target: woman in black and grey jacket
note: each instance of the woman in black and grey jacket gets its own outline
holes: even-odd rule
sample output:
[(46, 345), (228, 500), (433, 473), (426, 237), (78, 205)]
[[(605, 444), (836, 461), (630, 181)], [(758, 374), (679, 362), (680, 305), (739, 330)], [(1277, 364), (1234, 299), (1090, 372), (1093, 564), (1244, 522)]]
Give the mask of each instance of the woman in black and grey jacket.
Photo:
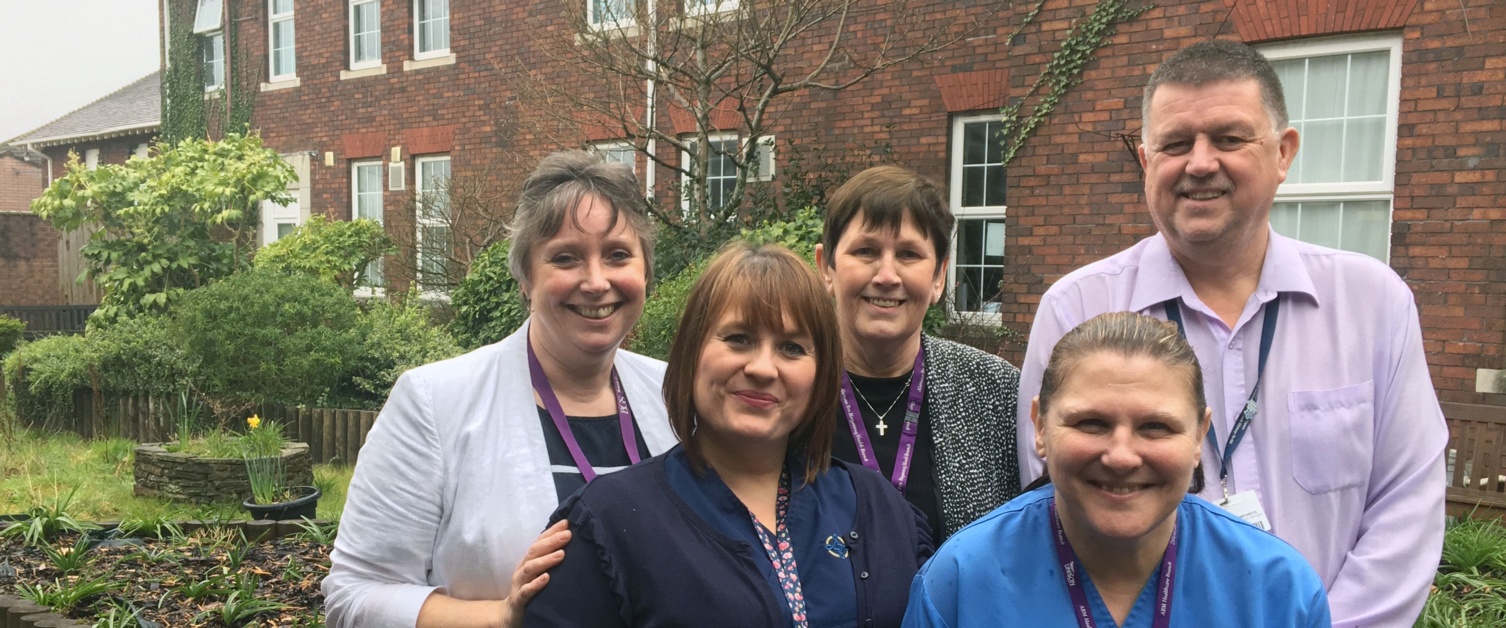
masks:
[[(816, 258), (818, 269), (836, 304), (846, 365), (833, 456), (880, 472), (927, 516), (937, 544), (967, 524), (1017, 495), (1019, 486), (1015, 436), (1018, 370), (1002, 358), (950, 341), (921, 334), (925, 311), (942, 297), (954, 218), (938, 185), (904, 168), (881, 165), (858, 174), (833, 193)], [(977, 233), (971, 248), (984, 245), (984, 234)]]

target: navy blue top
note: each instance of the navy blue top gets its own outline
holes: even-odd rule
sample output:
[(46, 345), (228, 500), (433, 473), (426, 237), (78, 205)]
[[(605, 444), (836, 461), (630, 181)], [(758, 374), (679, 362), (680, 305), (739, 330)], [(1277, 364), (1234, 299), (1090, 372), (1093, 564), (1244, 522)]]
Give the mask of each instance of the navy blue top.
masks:
[[(746, 508), (712, 470), (697, 474), (679, 446), (667, 453), (620, 472), (601, 477), (565, 501), (550, 522), (569, 517), (573, 536), (561, 565), (550, 571), (550, 582), (529, 605), (525, 626), (698, 626), (713, 620), (728, 626), (793, 626), (789, 608)], [(792, 539), (811, 627), (898, 626), (903, 615), (909, 580), (932, 551), (924, 519), (886, 480), (866, 469), (837, 461), (810, 485), (801, 485), (802, 469), (792, 461), (790, 469), (795, 483), (786, 520)]]
[[(629, 466), (631, 462), (623, 442), (618, 415), (614, 413), (606, 416), (594, 417), (566, 416), (571, 431), (587, 460), (598, 476), (616, 472)], [(551, 473), (556, 491), (561, 502), (586, 484), (583, 476), (572, 457), (563, 437), (546, 409), (538, 406), (538, 412), (550, 461)], [(640, 430), (635, 430), (639, 460), (647, 460), (651, 455)]]

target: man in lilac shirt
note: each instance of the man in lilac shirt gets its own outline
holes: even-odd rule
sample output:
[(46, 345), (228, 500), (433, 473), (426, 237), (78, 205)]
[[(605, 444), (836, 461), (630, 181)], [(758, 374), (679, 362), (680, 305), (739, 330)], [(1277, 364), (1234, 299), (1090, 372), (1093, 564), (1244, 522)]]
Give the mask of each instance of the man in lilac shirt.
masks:
[[(1032, 328), (1021, 379), (1020, 416), (1028, 416), (1048, 357), (1058, 339), (1078, 324), (1102, 312), (1129, 310), (1180, 321), (1201, 362), (1213, 425), (1201, 454), (1208, 483), (1201, 495), (1270, 530), (1300, 551), (1325, 581), (1335, 626), (1411, 626), (1421, 611), (1440, 558), (1444, 525), (1444, 454), (1448, 433), (1428, 372), (1413, 294), (1390, 268), (1369, 257), (1297, 242), (1270, 231), (1269, 210), (1299, 146), (1298, 131), (1289, 127), (1279, 79), (1259, 53), (1240, 43), (1208, 40), (1179, 51), (1153, 74), (1143, 96), (1141, 156), (1147, 203), (1159, 233), (1118, 254), (1067, 274), (1044, 294)], [(1019, 423), (1021, 479), (1028, 482), (1042, 473), (1030, 422)], [(1260, 355), (1263, 338), (1270, 344), (1263, 369)]]

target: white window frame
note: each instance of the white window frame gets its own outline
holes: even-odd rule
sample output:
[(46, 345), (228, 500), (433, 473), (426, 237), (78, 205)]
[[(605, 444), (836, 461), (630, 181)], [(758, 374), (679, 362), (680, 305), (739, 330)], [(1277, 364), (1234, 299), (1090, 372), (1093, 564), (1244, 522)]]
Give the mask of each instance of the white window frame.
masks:
[[(348, 5), (347, 31), (349, 50), (349, 70), (356, 70), (379, 67), (383, 65), (382, 56), (381, 29), (381, 15), (380, 0), (349, 0)], [(357, 38), (357, 27), (356, 12), (357, 6), (370, 4), (376, 12), (376, 29), (372, 35), (376, 38), (376, 58), (358, 61), (357, 56), (360, 49)]]
[[(374, 160), (356, 160), (350, 162), (351, 219), (370, 218), (385, 226), (384, 210), (385, 192), (382, 183), (384, 164), (379, 158)], [(358, 296), (380, 296), (384, 294), (385, 276), (383, 269), (383, 260), (377, 259), (361, 272), (363, 276), (356, 292)], [(376, 214), (372, 216), (363, 216), (360, 212), (360, 172), (366, 167), (373, 167), (377, 180), (377, 197)], [(376, 274), (376, 283), (365, 283), (369, 274)]]
[[(963, 179), (965, 148), (965, 129), (967, 124), (987, 122), (1000, 123), (1000, 116), (996, 113), (980, 114), (956, 116), (951, 121), (951, 131), (949, 163), (949, 200), (956, 222), (952, 236), (951, 249), (948, 253), (947, 273), (946, 310), (953, 319), (967, 318), (971, 322), (999, 324), (1002, 319), (1002, 312), (974, 311), (961, 311), (956, 309), (957, 268), (960, 261), (957, 252), (964, 220), (1004, 220), (1007, 216), (1007, 205), (993, 205), (963, 206)], [(1003, 237), (1007, 252), (1007, 230)], [(987, 141), (998, 141), (995, 137), (989, 136)], [(1007, 177), (1006, 172), (998, 175)]]
[[(1388, 53), (1385, 131), (1381, 162), (1381, 179), (1376, 181), (1319, 183), (1284, 183), (1279, 186), (1274, 203), (1354, 202), (1385, 200), (1394, 215), (1395, 176), (1402, 55), (1402, 33), (1384, 33), (1286, 42), (1259, 47), (1259, 51), (1270, 61), (1383, 51)], [(1388, 213), (1386, 236), (1386, 256), (1381, 261), (1388, 263), (1391, 245), (1393, 217)]]
[(132, 156), (138, 158), (145, 159), (149, 158), (149, 143), (143, 142), (137, 145), (133, 150)]
[[(413, 0), (412, 5), (413, 38), (414, 50), (414, 60), (422, 60), (448, 56), (451, 52), (451, 28), (452, 20), (450, 0)], [(429, 2), (443, 2), (445, 7), (445, 15), (443, 19), (445, 36), (445, 46), (441, 48), (436, 48), (426, 51), (421, 48), (422, 37), (421, 33), (424, 24), (420, 19), (422, 6)]]
[[(450, 246), (453, 247), (453, 227), (450, 221), (444, 218), (436, 219), (426, 217), (424, 207), (426, 194), (432, 193), (436, 190), (427, 189), (424, 173), (424, 168), (427, 164), (443, 162), (453, 177), (452, 164), (450, 154), (419, 157), (415, 159), (415, 198), (419, 200), (415, 208), (415, 279), (424, 295), (443, 295), (442, 291), (433, 289), (422, 281), (425, 274), (424, 267), (424, 228), (440, 226), (452, 229)], [(450, 177), (446, 177), (442, 191), (445, 196), (445, 204), (449, 204), (448, 189)]]
[(96, 148), (91, 148), (84, 151), (84, 161), (86, 169), (95, 169), (99, 166), (100, 149)]
[(200, 35), (221, 30), (223, 25), (223, 0), (198, 0), (195, 16), (193, 34)]
[[(689, 151), (681, 151), (681, 160), (682, 170), (680, 180), (680, 192), (682, 211), (688, 217), (691, 209), (690, 199), (693, 194), (689, 173), (693, 156)], [(737, 135), (733, 133), (712, 133), (707, 136), (708, 141), (721, 143), (732, 142), (740, 149), (741, 143)], [(736, 177), (736, 157), (734, 153), (732, 160), (734, 170), (731, 178), (735, 181)], [(700, 138), (693, 138), (688, 141), (693, 145), (700, 145)], [(709, 188), (710, 178), (708, 172), (707, 184)], [(720, 209), (721, 205), (707, 210)], [(724, 176), (717, 179), (725, 179), (729, 177)]]
[(614, 20), (601, 20), (596, 11), (597, 2), (609, 2), (613, 0), (584, 0), (586, 8), (586, 24), (593, 30), (629, 29), (636, 26), (636, 13), (638, 0), (622, 0), (626, 14)]
[(286, 191), (292, 199), (288, 205), (280, 205), (268, 200), (263, 201), (261, 209), (261, 218), (262, 232), (259, 243), (264, 246), (279, 239), (277, 232), (279, 226), (290, 225), (295, 229), (306, 223), (310, 214), (308, 210), (310, 157), (307, 153), (290, 153), (281, 156), (294, 170), (297, 176), (295, 180), (289, 182)]
[[(294, 21), (294, 0), (289, 0), (289, 9), (283, 13), (276, 13), (276, 5), (279, 0), (267, 0), (268, 12), (268, 72), (269, 82), (277, 82), (295, 79), (297, 75), (296, 28)], [(291, 67), (287, 68), (286, 72), (278, 73), (277, 62), (276, 30), (279, 24), (289, 24), (292, 40), (289, 44), (292, 54)]]
[[(624, 163), (630, 166), (634, 173), (637, 173), (638, 150), (635, 145), (624, 140), (607, 140), (590, 144), (588, 150), (593, 153), (601, 156), (603, 160), (612, 163)], [(616, 157), (624, 154), (628, 155), (627, 161)]]
[(740, 7), (740, 0), (684, 0), (683, 9), (685, 16), (690, 17), (706, 16), (735, 11)]
[[(223, 31), (218, 30), (205, 33), (199, 36), (200, 50), (200, 67), (205, 79), (204, 92), (210, 92), (224, 90), (226, 80), (225, 71), (225, 43)], [(204, 58), (205, 53), (212, 50), (218, 54), (214, 60)], [(212, 70), (216, 67), (218, 68), (217, 74)], [(208, 82), (212, 78), (216, 80), (212, 83)]]
[[(766, 182), (774, 180), (777, 170), (776, 136), (772, 134), (758, 136), (757, 144), (751, 156), (759, 168), (750, 171), (747, 181)], [(740, 147), (745, 155), (749, 141), (745, 138), (741, 143)]]

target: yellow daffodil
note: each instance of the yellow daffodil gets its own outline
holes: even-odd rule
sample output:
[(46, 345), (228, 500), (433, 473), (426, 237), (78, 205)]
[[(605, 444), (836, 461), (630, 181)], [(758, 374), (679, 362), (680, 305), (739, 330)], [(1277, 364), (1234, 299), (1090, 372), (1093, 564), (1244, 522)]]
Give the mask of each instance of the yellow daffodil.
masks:
[(248, 425), (251, 429), (257, 429), (260, 425), (261, 421), (258, 415), (254, 414), (246, 420)]

